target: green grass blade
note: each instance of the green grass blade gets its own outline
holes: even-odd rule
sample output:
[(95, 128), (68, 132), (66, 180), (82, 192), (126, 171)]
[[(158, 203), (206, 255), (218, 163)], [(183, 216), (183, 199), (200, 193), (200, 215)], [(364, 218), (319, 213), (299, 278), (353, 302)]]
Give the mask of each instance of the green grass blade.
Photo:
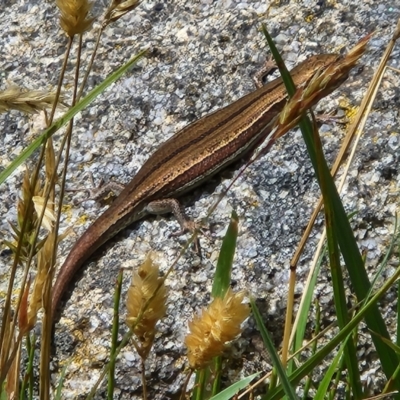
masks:
[[(345, 284), (343, 279), (338, 241), (334, 227), (336, 222), (333, 207), (327, 182), (331, 179), (331, 175), (328, 169), (323, 167), (326, 164), (323, 153), (322, 147), (316, 126), (312, 133), (316, 149), (317, 163), (319, 167), (316, 172), (319, 176), (320, 186), (323, 197), (326, 226), (326, 232), (333, 288), (335, 305), (339, 328), (342, 329), (349, 321), (349, 317), (347, 307), (347, 301), (345, 291)], [(346, 342), (346, 349), (344, 352), (344, 356), (349, 376), (349, 382), (352, 388), (352, 395), (357, 399), (363, 398), (363, 394), (357, 360), (358, 360), (355, 345), (351, 339)], [(308, 135), (310, 132), (303, 132)], [(329, 176), (324, 175), (328, 173)], [(348, 220), (346, 215), (346, 222)]]
[(305, 333), (310, 309), (315, 287), (322, 262), (326, 252), (327, 246), (325, 245), (318, 260), (317, 265), (311, 278), (309, 286), (309, 289), (305, 295), (305, 299), (302, 307), (297, 311), (300, 316), (299, 322), (297, 326), (296, 333), (294, 341), (293, 349), (293, 353), (294, 353), (303, 347), (303, 342), (305, 337)]
[[(236, 212), (232, 211), (230, 224), (224, 237), (218, 259), (217, 266), (213, 282), (212, 295), (213, 298), (219, 297), (223, 297), (230, 286), (233, 261), (235, 253), (238, 233), (238, 217)], [(216, 395), (220, 391), (221, 381), (222, 361), (222, 357), (217, 357), (214, 361), (214, 368), (213, 368), (215, 377), (213, 382), (212, 395)]]
[(267, 330), (264, 325), (261, 315), (253, 299), (250, 299), (250, 303), (252, 308), (252, 312), (253, 314), (265, 346), (272, 360), (272, 364), (276, 369), (278, 375), (282, 383), (283, 389), (286, 395), (290, 399), (298, 399), (298, 398), (290, 382), (277, 352), (275, 348), (272, 340)]
[(243, 379), (235, 383), (222, 391), (218, 394), (209, 399), (212, 400), (228, 400), (232, 398), (241, 390), (247, 387), (251, 381), (255, 378), (260, 375), (260, 371)]
[[(400, 276), (400, 266), (396, 271), (379, 290), (359, 311), (343, 329), (314, 355), (298, 368), (294, 373), (289, 376), (289, 380), (292, 385), (297, 385), (303, 378), (311, 373), (314, 368), (321, 364), (322, 360), (332, 352), (336, 346), (340, 345), (365, 317), (376, 304), (378, 301), (389, 289)], [(284, 394), (284, 390), (281, 385), (280, 386), (270, 391), (265, 398), (269, 400), (276, 400), (281, 398)]]
[[(364, 267), (364, 263), (343, 206), (327, 165), (325, 159), (318, 160), (316, 144), (314, 140), (312, 126), (308, 118), (302, 118), (301, 122), (299, 123), (307, 149), (319, 183), (322, 187), (321, 177), (323, 177), (326, 190), (324, 190), (330, 199), (332, 218), (332, 228), (336, 237), (348, 271), (350, 279), (355, 291), (358, 301), (365, 299), (370, 289), (370, 284), (367, 273)], [(373, 341), (384, 372), (388, 379), (391, 377), (396, 369), (399, 359), (393, 350), (389, 347), (377, 336), (372, 336)], [(365, 321), (369, 329), (378, 333), (384, 337), (389, 338), (388, 330), (377, 306), (373, 305), (365, 316)], [(274, 45), (272, 40), (264, 28), (264, 33), (274, 55)], [(395, 383), (396, 388), (400, 390), (400, 381), (398, 378)], [(292, 93), (292, 88), (290, 84), (288, 86), (288, 93)], [(277, 60), (279, 68), (281, 63)], [(286, 79), (282, 76), (286, 85)], [(319, 150), (321, 155), (323, 150)]]
[(60, 378), (57, 386), (56, 393), (54, 397), (54, 400), (61, 400), (62, 398), (62, 394), (63, 384), (65, 380), (67, 370), (68, 366), (69, 368), (70, 362), (67, 362), (62, 369), (60, 374)]
[(321, 382), (318, 386), (318, 389), (314, 397), (314, 400), (323, 400), (327, 398), (328, 390), (340, 361), (343, 356), (343, 354), (346, 344), (352, 336), (348, 336), (345, 342), (341, 345), (339, 350), (329, 367), (327, 371), (324, 373), (324, 377)]
[(262, 24), (261, 28), (269, 46), (273, 56), (282, 78), (285, 84), (289, 97), (293, 96), (296, 90), (295, 86), (288, 70), (286, 67), (282, 58), (266, 28), (264, 24)]
[[(345, 213), (344, 209), (332, 180), (331, 179), (329, 184), (331, 188), (330, 192), (335, 214), (336, 215), (334, 229), (352, 284), (359, 302), (369, 295), (370, 285), (364, 263)], [(372, 336), (373, 341), (384, 372), (388, 378), (392, 376), (398, 365), (399, 359), (393, 350), (388, 346), (378, 337)], [(386, 325), (379, 311), (378, 307), (375, 303), (365, 316), (366, 323), (369, 329), (378, 333), (383, 337), (390, 339)], [(400, 380), (396, 378), (395, 387), (400, 390)]]
[(90, 92), (73, 107), (66, 112), (61, 118), (56, 121), (48, 128), (23, 151), (20, 155), (15, 158), (5, 170), (0, 173), (0, 185), (23, 163), (50, 137), (75, 116), (85, 108), (109, 86), (122, 76), (125, 73), (146, 54), (147, 50), (143, 50), (129, 61), (114, 72)]
[(386, 252), (385, 256), (380, 265), (371, 283), (371, 287), (370, 290), (367, 295), (366, 299), (367, 299), (371, 296), (372, 291), (376, 284), (383, 271), (386, 267), (388, 263), (390, 257), (393, 253), (394, 248), (397, 242), (400, 238), (400, 228), (398, 224), (398, 218), (396, 215), (395, 220), (395, 222), (393, 231), (394, 231), (388, 248)]
[[(238, 216), (234, 210), (231, 215), (231, 220), (223, 240), (218, 260), (213, 282), (212, 293), (212, 298), (223, 297), (230, 286), (231, 278), (231, 273), (234, 255), (236, 250), (237, 237), (238, 233)], [(214, 361), (212, 370), (208, 368), (196, 372), (196, 379), (195, 377), (196, 386), (193, 392), (192, 400), (193, 399), (199, 400), (205, 398), (207, 392), (206, 385), (210, 377), (214, 377), (212, 384), (211, 394), (214, 395), (220, 391), (220, 382), (222, 366), (222, 361), (221, 357), (217, 357)]]
[(219, 255), (216, 269), (213, 282), (212, 293), (212, 297), (223, 297), (230, 285), (231, 279), (231, 273), (234, 255), (235, 255), (236, 246), (238, 231), (238, 218), (237, 214), (234, 210), (231, 215), (231, 220), (226, 233), (224, 237)]

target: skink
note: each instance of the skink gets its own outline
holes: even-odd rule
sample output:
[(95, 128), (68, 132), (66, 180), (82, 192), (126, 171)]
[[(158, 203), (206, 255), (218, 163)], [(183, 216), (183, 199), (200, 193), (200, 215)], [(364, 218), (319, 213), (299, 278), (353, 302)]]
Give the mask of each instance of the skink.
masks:
[[(184, 227), (186, 223), (179, 211), (179, 204), (175, 198), (191, 190), (235, 161), (247, 155), (257, 147), (270, 133), (269, 123), (279, 114), (286, 102), (287, 93), (281, 78), (277, 78), (264, 86), (225, 107), (202, 118), (184, 128), (162, 144), (147, 161), (107, 210), (87, 229), (73, 247), (61, 268), (53, 288), (51, 313), (53, 320), (60, 301), (68, 285), (76, 273), (96, 250), (119, 232), (134, 222), (141, 219), (150, 213), (173, 212)], [(310, 57), (292, 70), (291, 75), (296, 86), (306, 85), (318, 69), (324, 67), (338, 59), (336, 54), (324, 54)]]

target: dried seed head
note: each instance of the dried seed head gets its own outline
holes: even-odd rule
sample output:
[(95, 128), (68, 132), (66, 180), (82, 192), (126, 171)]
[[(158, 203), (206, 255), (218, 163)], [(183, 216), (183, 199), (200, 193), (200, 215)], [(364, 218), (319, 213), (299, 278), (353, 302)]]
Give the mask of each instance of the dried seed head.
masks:
[[(166, 304), (167, 290), (164, 284), (164, 279), (159, 277), (159, 267), (154, 264), (149, 255), (137, 272), (134, 271), (131, 285), (128, 290), (127, 301), (127, 317), (126, 321), (127, 325), (131, 327), (141, 343), (141, 348), (140, 355), (145, 358), (151, 348), (156, 331), (155, 324), (165, 315), (166, 309)], [(146, 305), (146, 310), (142, 310)]]
[[(53, 207), (53, 203), (49, 202), (47, 202), (42, 222), (42, 226), (50, 232), (53, 226), (53, 223), (56, 219)], [(39, 196), (34, 196), (33, 195), (32, 200), (33, 201), (35, 210), (38, 216), (40, 216), (43, 210), (44, 200), (45, 200), (43, 197)]]
[(53, 252), (55, 232), (51, 231), (44, 241), (42, 248), (39, 250), (37, 260), (37, 273), (34, 280), (32, 294), (30, 298), (28, 312), (28, 328), (32, 329), (36, 322), (38, 312), (43, 305), (43, 299), (44, 289), (46, 285), (51, 285), (51, 280), (53, 271), (54, 263), (52, 260), (53, 256)]
[[(27, 213), (27, 210), (30, 205), (32, 200), (32, 196), (40, 195), (41, 191), (41, 183), (37, 180), (35, 187), (32, 187), (32, 176), (29, 170), (26, 170), (23, 181), (22, 188), (22, 197), (18, 197), (17, 212), (17, 223), (9, 222), (9, 223), (13, 231), (12, 235), (15, 242), (4, 241), (7, 246), (15, 253), (16, 252), (17, 244), (20, 240), (22, 243), (20, 260), (25, 260), (31, 250), (38, 219), (36, 212)], [(24, 218), (27, 218), (24, 236), (21, 238), (21, 229), (24, 222)], [(34, 253), (35, 255), (41, 245), (36, 245)]]
[(61, 12), (60, 21), (60, 26), (66, 33), (70, 38), (77, 34), (81, 34), (88, 30), (91, 26), (94, 18), (90, 18), (86, 19), (88, 14), (92, 7), (93, 3), (90, 3), (86, 0), (56, 0), (56, 3)]
[(360, 40), (358, 44), (345, 55), (339, 58), (333, 62), (317, 71), (308, 84), (304, 87), (300, 87), (286, 105), (280, 114), (279, 119), (275, 121), (273, 128), (275, 132), (272, 140), (276, 140), (296, 125), (303, 114), (306, 110), (317, 104), (319, 100), (333, 92), (338, 87), (346, 80), (351, 69), (354, 68), (358, 60), (364, 53), (367, 45), (373, 34), (370, 34)]
[(134, 9), (140, 4), (140, 0), (128, 0), (124, 1), (118, 0), (113, 0), (113, 1), (108, 11), (105, 16), (103, 26), (105, 26), (111, 23), (116, 21), (123, 16)]
[(18, 313), (18, 324), (21, 336), (22, 335), (26, 335), (32, 328), (28, 320), (28, 307), (29, 303), (28, 301), (30, 288), (31, 286), (31, 281), (30, 277), (29, 277), (25, 286), (21, 300), (21, 302)]
[(50, 92), (43, 91), (27, 90), (13, 84), (9, 87), (0, 93), (0, 113), (2, 113), (11, 110), (17, 110), (28, 113), (34, 113), (47, 108), (51, 108), (55, 100), (55, 94)]
[(201, 315), (195, 317), (189, 324), (190, 333), (185, 337), (185, 343), (188, 349), (188, 358), (190, 366), (194, 369), (199, 369), (203, 368), (215, 357), (221, 355), (226, 342), (233, 340), (241, 331), (240, 324), (248, 317), (250, 310), (248, 305), (242, 303), (244, 296), (244, 292), (234, 293), (229, 289), (223, 298), (215, 298), (208, 308), (203, 311)]

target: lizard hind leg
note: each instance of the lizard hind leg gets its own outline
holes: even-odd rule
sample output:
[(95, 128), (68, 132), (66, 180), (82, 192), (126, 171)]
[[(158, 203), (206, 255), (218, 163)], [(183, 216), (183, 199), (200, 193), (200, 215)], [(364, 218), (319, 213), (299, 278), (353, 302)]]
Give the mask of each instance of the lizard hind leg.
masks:
[(87, 173), (90, 185), (86, 187), (74, 188), (69, 188), (65, 191), (72, 192), (86, 192), (87, 196), (82, 199), (74, 201), (75, 206), (87, 201), (93, 200), (99, 203), (110, 203), (110, 199), (112, 200), (120, 194), (125, 186), (117, 182), (111, 181), (105, 184), (102, 180), (97, 186), (94, 183), (93, 174), (90, 172)]

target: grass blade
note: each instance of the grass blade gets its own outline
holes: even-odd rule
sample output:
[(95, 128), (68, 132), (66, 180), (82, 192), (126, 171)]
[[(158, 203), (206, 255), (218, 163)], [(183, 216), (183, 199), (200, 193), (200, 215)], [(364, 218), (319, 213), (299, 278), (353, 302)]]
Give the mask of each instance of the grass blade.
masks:
[(23, 151), (20, 155), (15, 158), (5, 170), (0, 173), (0, 185), (25, 161), (50, 137), (68, 122), (77, 114), (90, 104), (94, 99), (104, 92), (104, 90), (118, 79), (131, 68), (131, 66), (137, 62), (146, 54), (147, 50), (142, 50), (141, 52), (106, 78), (103, 82), (96, 87), (86, 96), (82, 99), (73, 107), (66, 112), (60, 119), (55, 122), (48, 128)]
[(282, 383), (283, 389), (286, 395), (290, 399), (296, 399), (298, 398), (287, 375), (279, 357), (278, 353), (277, 353), (272, 340), (267, 330), (264, 325), (261, 315), (253, 299), (251, 299), (250, 302), (252, 309), (253, 314), (265, 346), (272, 360), (273, 364)]

